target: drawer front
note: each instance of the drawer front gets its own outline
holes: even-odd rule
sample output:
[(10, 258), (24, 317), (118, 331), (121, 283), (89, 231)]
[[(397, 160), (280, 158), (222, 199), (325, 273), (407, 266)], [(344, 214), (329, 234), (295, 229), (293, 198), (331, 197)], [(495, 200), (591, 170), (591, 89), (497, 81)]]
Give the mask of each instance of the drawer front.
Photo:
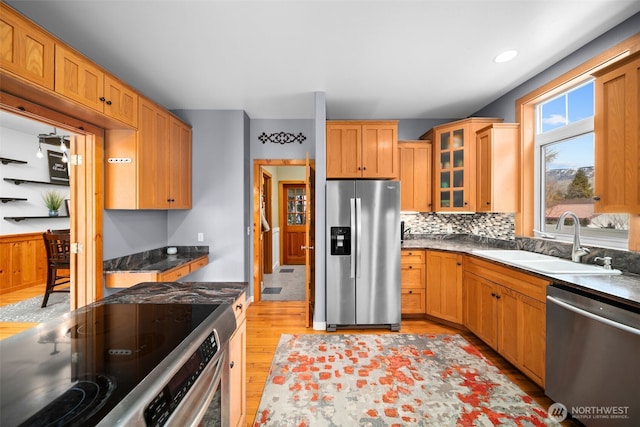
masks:
[(239, 325), (245, 320), (246, 316), (246, 307), (247, 309), (246, 300), (246, 293), (243, 292), (233, 303), (233, 308), (236, 319), (236, 324)]
[(401, 314), (425, 314), (426, 312), (425, 291), (422, 289), (403, 289), (401, 293)]
[(160, 281), (165, 281), (169, 282), (176, 281), (181, 278), (189, 274), (190, 272), (190, 265), (185, 265), (178, 268), (170, 270), (160, 275), (159, 274)]
[(416, 264), (423, 264), (425, 261), (425, 250), (415, 249), (410, 250), (406, 249), (401, 251), (401, 263), (403, 264), (407, 263)]
[(420, 288), (425, 288), (425, 270), (423, 265), (415, 265), (411, 264), (407, 265), (406, 264), (401, 266), (401, 285), (404, 289), (405, 287)]
[(206, 257), (203, 257), (193, 261), (190, 265), (190, 272), (192, 272), (201, 268), (207, 265), (208, 263), (208, 256), (204, 256)]

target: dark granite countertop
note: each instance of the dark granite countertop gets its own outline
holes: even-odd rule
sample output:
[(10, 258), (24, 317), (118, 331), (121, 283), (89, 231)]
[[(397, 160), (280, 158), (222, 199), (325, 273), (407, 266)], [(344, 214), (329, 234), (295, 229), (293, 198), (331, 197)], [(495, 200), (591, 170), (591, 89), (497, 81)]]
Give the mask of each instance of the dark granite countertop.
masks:
[(119, 291), (95, 303), (98, 304), (123, 303), (165, 303), (188, 304), (204, 304), (233, 303), (249, 287), (247, 282), (144, 282)]
[[(424, 249), (454, 252), (467, 254), (498, 264), (515, 269), (575, 288), (600, 295), (606, 298), (612, 298), (620, 302), (640, 309), (640, 275), (631, 273), (625, 271), (620, 275), (543, 274), (531, 271), (524, 268), (493, 260), (472, 251), (479, 249), (515, 249), (526, 250), (530, 248), (520, 247), (516, 241), (497, 241), (493, 239), (475, 239), (451, 237), (453, 238), (427, 238), (407, 239), (402, 242), (402, 249)], [(542, 253), (544, 251), (535, 251)]]
[(133, 254), (104, 261), (103, 266), (104, 273), (136, 273), (163, 272), (188, 263), (196, 259), (209, 254), (209, 246), (176, 246), (178, 252), (174, 255), (169, 255), (166, 253), (167, 247), (160, 248)]

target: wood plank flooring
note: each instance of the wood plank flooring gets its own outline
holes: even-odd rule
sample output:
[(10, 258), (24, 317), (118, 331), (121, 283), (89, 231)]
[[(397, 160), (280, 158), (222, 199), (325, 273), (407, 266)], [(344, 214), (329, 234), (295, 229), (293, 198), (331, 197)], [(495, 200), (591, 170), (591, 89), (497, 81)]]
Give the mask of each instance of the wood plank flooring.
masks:
[[(27, 299), (44, 294), (45, 284), (43, 283), (42, 285), (38, 285), (0, 295), (0, 306), (9, 305)], [(16, 334), (37, 325), (39, 323), (21, 322), (0, 322), (0, 340)]]

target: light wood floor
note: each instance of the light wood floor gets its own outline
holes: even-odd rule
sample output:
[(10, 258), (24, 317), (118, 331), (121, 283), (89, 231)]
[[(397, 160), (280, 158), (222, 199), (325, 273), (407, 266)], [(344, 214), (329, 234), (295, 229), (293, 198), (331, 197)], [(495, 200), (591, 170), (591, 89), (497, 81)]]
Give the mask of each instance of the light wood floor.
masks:
[[(261, 302), (250, 305), (247, 310), (247, 414), (245, 426), (252, 426), (275, 351), (281, 334), (326, 334), (327, 332), (304, 328), (304, 302), (291, 301), (289, 302)], [(482, 352), (494, 364), (524, 391), (532, 397), (545, 409), (554, 402), (545, 396), (543, 390), (529, 380), (519, 371), (471, 333), (427, 320), (402, 320), (401, 333), (440, 334), (460, 334)], [(0, 296), (0, 306), (13, 303), (42, 294), (42, 285)], [(36, 323), (0, 322), (0, 340), (37, 325)], [(387, 329), (346, 330), (345, 333), (391, 333)], [(569, 422), (564, 422), (563, 425), (579, 425)]]
[[(3, 294), (0, 295), (0, 306), (8, 305), (37, 296), (44, 294), (45, 284), (42, 284), (16, 291)], [(0, 322), (0, 340), (1, 340), (35, 326), (39, 323), (9, 322)]]

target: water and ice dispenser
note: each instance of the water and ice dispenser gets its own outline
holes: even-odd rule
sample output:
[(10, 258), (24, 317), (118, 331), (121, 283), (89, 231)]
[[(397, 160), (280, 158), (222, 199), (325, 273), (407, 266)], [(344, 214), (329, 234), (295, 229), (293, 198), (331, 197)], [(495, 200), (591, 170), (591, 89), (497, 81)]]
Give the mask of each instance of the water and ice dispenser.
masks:
[(330, 255), (351, 255), (351, 227), (331, 227), (331, 242)]

